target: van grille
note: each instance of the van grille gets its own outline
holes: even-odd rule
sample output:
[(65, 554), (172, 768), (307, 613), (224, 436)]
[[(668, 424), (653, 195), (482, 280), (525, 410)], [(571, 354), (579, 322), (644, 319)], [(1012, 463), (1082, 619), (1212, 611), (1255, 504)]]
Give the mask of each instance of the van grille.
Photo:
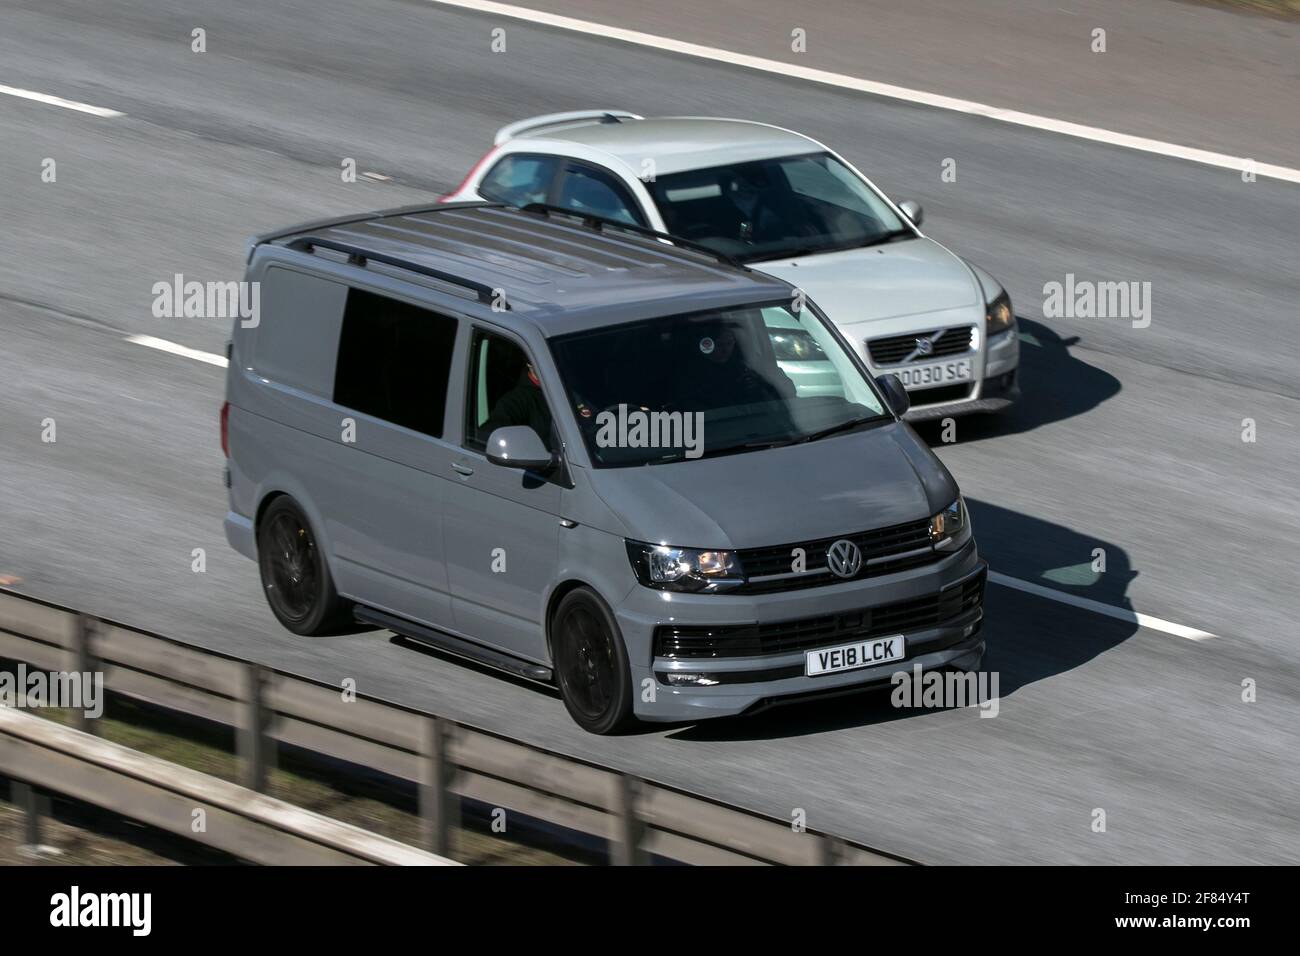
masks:
[(939, 329), (875, 339), (868, 342), (868, 347), (872, 361), (877, 366), (891, 365), (905, 362), (917, 352), (917, 339), (931, 338), (937, 334), (938, 338), (934, 339), (932, 351), (927, 354), (915, 356), (914, 361), (921, 362), (966, 352), (971, 349), (974, 335), (974, 326), (964, 326), (945, 329), (939, 335)]
[[(739, 550), (738, 556), (747, 581), (727, 593), (763, 593), (829, 585), (866, 577), (873, 577), (931, 563), (948, 555), (932, 550), (929, 534), (929, 519), (923, 519), (876, 530), (778, 546)], [(826, 554), (829, 547), (843, 537), (857, 545), (862, 555), (862, 568), (854, 578), (842, 579), (831, 574), (826, 564)], [(792, 571), (796, 548), (803, 550), (807, 568), (801, 572)]]
[(805, 650), (879, 636), (920, 630), (953, 621), (981, 607), (987, 570), (982, 567), (979, 572), (932, 595), (849, 612), (764, 624), (707, 626), (663, 625), (655, 630), (655, 655), (662, 658), (692, 659), (749, 657)]

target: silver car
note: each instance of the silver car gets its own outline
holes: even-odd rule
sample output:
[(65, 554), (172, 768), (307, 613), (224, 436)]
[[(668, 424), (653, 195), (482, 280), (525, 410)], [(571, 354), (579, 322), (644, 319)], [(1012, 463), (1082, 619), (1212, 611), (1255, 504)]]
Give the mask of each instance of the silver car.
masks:
[(817, 305), (783, 280), (735, 265), (713, 251), (635, 227), (550, 210), (475, 203), (396, 210), (313, 223), (258, 238), (250, 246), (246, 279), (262, 284), (260, 321), (234, 326), (222, 423), (230, 504), (224, 525), (232, 547), (258, 562), (266, 599), (281, 624), (302, 635), (376, 626), (532, 680), (555, 684), (572, 718), (591, 732), (609, 733), (633, 720), (678, 721), (749, 712), (777, 702), (855, 691), (888, 681), (899, 668), (978, 668), (984, 649), (982, 600), (986, 573), (955, 480), (900, 416), (909, 400), (897, 377), (876, 379)]
[(691, 117), (645, 118), (620, 110), (592, 110), (539, 116), (509, 125), (498, 132), (494, 145), (446, 199), (549, 205), (662, 231), (710, 247), (759, 271), (785, 279), (819, 303), (874, 374), (896, 373), (912, 397), (908, 417), (913, 420), (1004, 410), (1019, 399), (1019, 342), (1010, 297), (994, 278), (921, 233), (922, 208), (911, 200), (895, 204), (845, 159), (810, 137), (769, 125), (738, 120)]

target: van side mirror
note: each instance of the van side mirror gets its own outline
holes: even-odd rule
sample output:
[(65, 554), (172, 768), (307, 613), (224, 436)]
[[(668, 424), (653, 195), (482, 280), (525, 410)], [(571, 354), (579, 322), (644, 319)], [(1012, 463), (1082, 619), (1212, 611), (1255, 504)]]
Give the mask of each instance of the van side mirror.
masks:
[(557, 461), (555, 455), (547, 449), (541, 438), (534, 429), (525, 425), (502, 426), (493, 430), (487, 441), (486, 456), (491, 463), (501, 466), (544, 473), (552, 469)]
[(876, 382), (883, 392), (892, 411), (900, 417), (904, 415), (910, 407), (910, 397), (900, 378), (895, 374), (883, 374), (876, 378)]
[(910, 219), (913, 224), (919, 227), (923, 221), (924, 215), (922, 207), (918, 202), (911, 200), (905, 200), (897, 204), (899, 208)]

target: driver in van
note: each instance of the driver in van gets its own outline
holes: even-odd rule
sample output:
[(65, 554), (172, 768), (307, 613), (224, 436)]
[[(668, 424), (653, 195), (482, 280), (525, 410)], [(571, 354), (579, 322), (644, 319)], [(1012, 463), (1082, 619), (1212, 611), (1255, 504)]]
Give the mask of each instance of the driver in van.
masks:
[(485, 440), (495, 428), (518, 425), (530, 426), (550, 449), (552, 442), (551, 436), (552, 420), (537, 374), (531, 363), (527, 363), (514, 387), (500, 396), (493, 406), (487, 421), (480, 427), (480, 434)]
[(731, 323), (714, 320), (688, 332), (688, 353), (679, 387), (683, 406), (689, 410), (704, 410), (794, 398), (797, 390), (789, 378), (775, 363), (765, 375), (747, 361)]

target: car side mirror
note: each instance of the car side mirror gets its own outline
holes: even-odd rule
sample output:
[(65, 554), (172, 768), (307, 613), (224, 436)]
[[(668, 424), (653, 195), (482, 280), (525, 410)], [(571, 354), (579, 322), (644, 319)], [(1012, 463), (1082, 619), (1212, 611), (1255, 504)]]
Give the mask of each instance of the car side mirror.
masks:
[(905, 200), (897, 204), (899, 209), (906, 215), (913, 224), (919, 227), (923, 221), (924, 215), (922, 207), (918, 202), (911, 200)]
[(883, 392), (892, 411), (901, 418), (910, 408), (910, 397), (900, 378), (895, 374), (883, 374), (875, 379)]
[(493, 430), (487, 441), (486, 456), (491, 463), (501, 466), (544, 473), (552, 469), (557, 461), (555, 455), (547, 449), (541, 438), (533, 428), (525, 425), (502, 426)]

